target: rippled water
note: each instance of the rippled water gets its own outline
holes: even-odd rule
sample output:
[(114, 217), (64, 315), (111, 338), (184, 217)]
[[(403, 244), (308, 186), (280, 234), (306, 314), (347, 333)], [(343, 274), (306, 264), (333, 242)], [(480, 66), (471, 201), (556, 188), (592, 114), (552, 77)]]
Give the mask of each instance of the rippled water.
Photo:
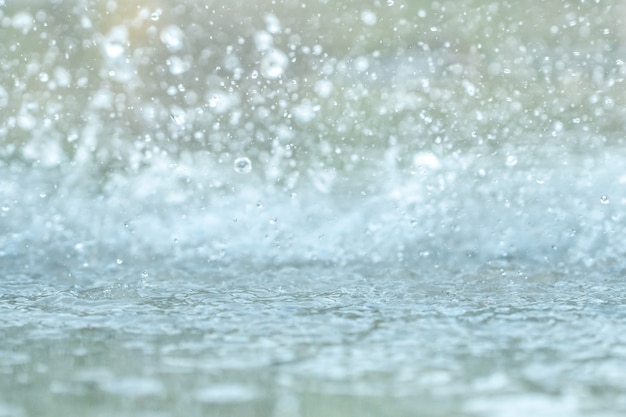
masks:
[[(0, 415), (248, 415), (293, 416), (331, 415), (518, 416), (526, 415), (611, 416), (626, 412), (623, 261), (622, 179), (615, 170), (621, 154), (602, 155), (607, 165), (595, 167), (596, 156), (570, 156), (575, 163), (555, 169), (509, 167), (499, 157), (495, 159), (509, 175), (503, 185), (483, 185), (473, 177), (450, 177), (445, 161), (433, 172), (422, 172), (373, 195), (350, 195), (333, 199), (315, 189), (286, 195), (249, 188), (225, 192), (209, 202), (191, 193), (177, 199), (169, 179), (128, 178), (103, 193), (60, 184), (72, 175), (45, 176), (32, 170), (5, 172), (3, 186), (9, 204), (3, 208), (2, 263), (4, 272), (0, 286)], [(132, 194), (127, 187), (152, 186), (155, 195)], [(445, 188), (428, 188), (447, 177)], [(431, 190), (424, 200), (421, 186)]]
[(526, 274), (520, 270), (494, 265), (471, 274), (455, 275), (431, 269), (381, 267), (361, 264), (356, 267), (224, 267), (158, 268), (153, 272), (128, 271), (76, 278), (71, 286), (66, 277), (14, 274), (3, 276), (1, 329), (3, 344), (0, 354), (2, 415), (249, 415), (529, 415), (620, 415), (626, 408), (624, 393), (624, 285), (621, 279), (598, 275)]
[(626, 413), (625, 217), (626, 187), (624, 136), (626, 104), (624, 6), (620, 1), (571, 2), (389, 1), (364, 5), (351, 2), (232, 2), (222, 5), (183, 0), (175, 5), (88, 1), (20, 4), (0, 1), (0, 120), (0, 417), (73, 415), (88, 416), (618, 416)]

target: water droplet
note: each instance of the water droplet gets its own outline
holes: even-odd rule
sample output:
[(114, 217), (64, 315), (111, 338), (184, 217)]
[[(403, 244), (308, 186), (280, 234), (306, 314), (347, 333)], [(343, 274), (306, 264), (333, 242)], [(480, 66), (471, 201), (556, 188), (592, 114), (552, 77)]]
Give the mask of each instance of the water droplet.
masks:
[(600, 198), (600, 202), (603, 204), (609, 204), (610, 201), (609, 200), (608, 196), (604, 195), (603, 194)]
[(116, 40), (109, 40), (104, 43), (104, 50), (106, 54), (109, 58), (114, 59), (120, 57), (124, 52), (124, 45), (120, 41)]
[(184, 32), (177, 26), (173, 25), (169, 25), (162, 30), (160, 34), (160, 38), (162, 42), (166, 45), (169, 50), (174, 52), (182, 49), (183, 45), (183, 40), (185, 36)]
[(319, 97), (324, 98), (328, 98), (332, 93), (334, 89), (334, 86), (332, 82), (328, 80), (319, 80), (315, 83), (314, 88), (314, 90)]
[(360, 15), (361, 20), (364, 24), (368, 26), (372, 26), (376, 24), (377, 22), (377, 18), (376, 14), (372, 11), (368, 9), (361, 11), (361, 17)]
[(517, 157), (513, 155), (508, 155), (506, 159), (505, 164), (508, 167), (514, 167), (516, 164), (517, 166), (518, 161)]
[(119, 265), (123, 264), (123, 260), (119, 258), (117, 258), (116, 261), (117, 264)]
[(151, 15), (151, 20), (156, 21), (158, 21), (162, 14), (162, 9), (158, 8), (160, 9), (155, 10)]
[(252, 166), (250, 159), (246, 157), (239, 157), (234, 160), (233, 166), (235, 171), (241, 174), (246, 174), (250, 172), (251, 172)]
[(30, 31), (34, 24), (34, 18), (30, 13), (26, 12), (17, 12), (10, 21), (14, 29), (20, 30), (24, 36)]
[(186, 121), (186, 115), (183, 109), (180, 108), (176, 106), (175, 106), (171, 108), (171, 110), (170, 117), (173, 122), (178, 125), (184, 125)]
[(268, 33), (273, 34), (279, 33), (281, 31), (281, 27), (280, 22), (276, 15), (272, 14), (268, 14), (265, 18), (266, 25), (266, 29)]
[(190, 64), (179, 57), (173, 56), (166, 61), (171, 74), (174, 75), (179, 75), (185, 72), (190, 68)]
[(282, 76), (286, 69), (289, 62), (288, 57), (281, 51), (275, 49), (270, 51), (264, 55), (261, 61), (261, 66), (260, 71), (262, 76), (267, 79), (276, 79)]

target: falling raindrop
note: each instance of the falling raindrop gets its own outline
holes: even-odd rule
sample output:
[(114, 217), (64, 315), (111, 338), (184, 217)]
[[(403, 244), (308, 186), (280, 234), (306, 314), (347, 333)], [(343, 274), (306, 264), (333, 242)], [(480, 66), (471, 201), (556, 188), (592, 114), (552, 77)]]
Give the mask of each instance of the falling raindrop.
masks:
[(171, 108), (170, 117), (170, 118), (175, 124), (180, 126), (185, 124), (186, 120), (186, 115), (184, 110), (176, 106), (175, 106)]
[(377, 17), (375, 13), (368, 9), (361, 11), (361, 20), (364, 24), (368, 26), (372, 26), (376, 24), (377, 22)]
[(183, 31), (177, 26), (173, 25), (169, 25), (162, 30), (160, 34), (160, 39), (167, 47), (170, 51), (175, 52), (181, 50), (183, 46), (183, 42), (185, 35)]
[(246, 157), (240, 157), (235, 159), (233, 165), (234, 169), (237, 173), (244, 174), (250, 173), (252, 169), (252, 165), (250, 159)]
[(156, 21), (158, 21), (160, 18), (162, 14), (162, 9), (158, 8), (160, 9), (156, 9), (151, 15), (151, 20)]
[(314, 90), (319, 97), (323, 98), (327, 98), (332, 94), (334, 87), (333, 83), (331, 81), (327, 80), (319, 80), (315, 83), (314, 88)]

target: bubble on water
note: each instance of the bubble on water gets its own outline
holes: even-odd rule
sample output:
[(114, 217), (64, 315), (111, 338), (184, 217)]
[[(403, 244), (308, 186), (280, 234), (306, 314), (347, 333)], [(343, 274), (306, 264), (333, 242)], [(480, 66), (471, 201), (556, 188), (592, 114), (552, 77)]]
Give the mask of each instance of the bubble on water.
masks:
[(362, 11), (360, 16), (361, 20), (365, 25), (372, 26), (376, 24), (377, 22), (377, 16), (375, 13), (368, 9)]
[(281, 50), (273, 49), (264, 55), (261, 61), (261, 66), (260, 71), (262, 76), (267, 79), (277, 79), (283, 75), (287, 67), (289, 62), (288, 58)]
[(237, 173), (243, 174), (247, 174), (251, 172), (252, 168), (252, 164), (249, 158), (245, 157), (239, 157), (234, 160), (234, 161), (233, 165), (234, 169)]
[(605, 205), (610, 203), (610, 201), (607, 195), (602, 195), (600, 198), (600, 202)]
[(181, 50), (183, 47), (183, 42), (185, 35), (183, 31), (177, 26), (173, 25), (169, 25), (162, 29), (160, 36), (161, 41), (165, 44), (170, 51), (175, 52)]

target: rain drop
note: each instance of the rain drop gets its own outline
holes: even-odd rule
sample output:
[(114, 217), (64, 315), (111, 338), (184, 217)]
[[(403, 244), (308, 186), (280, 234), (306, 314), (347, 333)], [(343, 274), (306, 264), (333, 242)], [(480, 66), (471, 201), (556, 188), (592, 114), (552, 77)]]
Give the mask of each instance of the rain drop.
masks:
[(261, 62), (261, 74), (264, 78), (269, 79), (277, 79), (283, 75), (289, 62), (288, 57), (282, 52), (278, 50), (274, 49), (265, 54)]
[(250, 159), (246, 157), (239, 157), (234, 160), (234, 164), (233, 165), (234, 169), (237, 173), (244, 174), (250, 173), (252, 169), (252, 165)]
[(173, 25), (169, 25), (162, 30), (160, 34), (160, 38), (162, 42), (166, 45), (169, 50), (174, 52), (182, 49), (183, 45), (183, 40), (185, 36), (183, 31), (177, 26)]
[(600, 198), (600, 202), (603, 204), (609, 204), (610, 201), (608, 197), (609, 196), (603, 195)]
[(156, 21), (158, 21), (161, 16), (162, 12), (162, 9), (158, 8), (160, 9), (155, 10), (151, 15), (151, 20)]
[(518, 161), (517, 157), (514, 155), (508, 155), (506, 159), (505, 164), (508, 167), (514, 167), (516, 164), (517, 166)]
[(361, 20), (364, 24), (368, 26), (372, 26), (376, 24), (377, 22), (377, 15), (373, 12), (370, 10), (365, 9), (361, 13)]

